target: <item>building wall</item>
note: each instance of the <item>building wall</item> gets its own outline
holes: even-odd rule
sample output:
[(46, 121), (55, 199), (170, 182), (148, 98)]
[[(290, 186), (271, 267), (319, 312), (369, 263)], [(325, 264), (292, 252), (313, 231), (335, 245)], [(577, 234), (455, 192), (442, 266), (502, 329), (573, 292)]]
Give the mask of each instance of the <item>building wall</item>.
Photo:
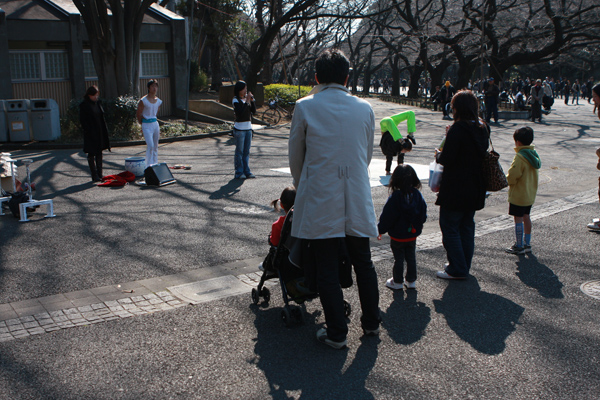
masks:
[(13, 98), (18, 99), (39, 99), (50, 98), (55, 100), (58, 104), (61, 116), (65, 113), (68, 108), (72, 96), (71, 93), (71, 83), (68, 81), (49, 81), (45, 82), (28, 82), (12, 83)]
[[(49, 81), (47, 82), (24, 82), (12, 84), (13, 97), (16, 99), (37, 99), (50, 98), (55, 100), (59, 107), (60, 114), (63, 115), (67, 110), (72, 97), (71, 84), (69, 81)], [(159, 84), (159, 89), (158, 96), (163, 102), (158, 115), (160, 117), (169, 116), (171, 112), (172, 99), (169, 78), (156, 78)], [(144, 93), (149, 79), (140, 79), (140, 93)], [(86, 88), (93, 85), (98, 85), (98, 81), (88, 80), (86, 83)]]
[[(0, 99), (12, 99), (53, 98), (58, 104), (62, 116), (66, 111), (72, 98), (82, 98), (86, 88), (92, 84), (90, 74), (86, 80), (84, 60), (86, 51), (87, 32), (76, 9), (69, 1), (37, 0), (26, 2), (18, 0), (7, 0), (0, 3)], [(177, 108), (184, 108), (187, 88), (186, 51), (186, 23), (183, 18), (153, 4), (150, 11), (145, 17), (141, 32), (141, 48), (148, 52), (163, 50), (168, 56), (168, 69), (161, 73), (147, 72), (140, 80), (141, 93), (146, 93), (146, 82), (152, 77), (158, 77), (159, 85), (159, 97), (164, 101), (158, 116), (168, 116)], [(11, 77), (10, 53), (29, 50), (36, 51), (58, 51), (59, 49), (68, 54), (69, 77), (39, 79)], [(24, 16), (19, 9), (25, 2), (28, 14)], [(9, 20), (5, 9), (9, 10), (8, 14), (12, 15)]]

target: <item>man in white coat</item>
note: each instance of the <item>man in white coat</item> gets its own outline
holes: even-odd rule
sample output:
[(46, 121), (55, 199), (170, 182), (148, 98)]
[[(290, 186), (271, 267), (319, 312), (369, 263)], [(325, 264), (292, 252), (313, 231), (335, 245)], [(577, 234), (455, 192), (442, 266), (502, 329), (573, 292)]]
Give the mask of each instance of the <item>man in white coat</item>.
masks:
[(337, 349), (346, 347), (348, 329), (344, 311), (343, 295), (339, 278), (339, 256), (345, 244), (355, 271), (362, 311), (361, 323), (364, 335), (375, 335), (379, 333), (380, 314), (377, 276), (371, 258), (369, 237), (376, 237), (378, 233), (368, 171), (373, 152), (375, 125), (373, 110), (368, 102), (351, 95), (346, 87), (349, 75), (349, 61), (341, 51), (329, 49), (323, 52), (317, 60), (315, 66), (319, 91), (297, 101), (292, 121), (289, 142), (289, 163), (297, 193), (294, 209), (294, 221), (292, 225), (292, 236), (302, 239), (303, 247), (308, 249), (308, 259), (303, 258), (304, 268), (311, 268), (316, 280), (327, 327), (317, 331), (317, 340)]

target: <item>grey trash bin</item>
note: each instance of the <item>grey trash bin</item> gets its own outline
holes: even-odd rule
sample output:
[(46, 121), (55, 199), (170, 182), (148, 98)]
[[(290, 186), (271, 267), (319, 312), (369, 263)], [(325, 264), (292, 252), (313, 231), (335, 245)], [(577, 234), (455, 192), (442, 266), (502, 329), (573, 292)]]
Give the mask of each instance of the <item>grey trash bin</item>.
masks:
[(31, 139), (29, 117), (29, 100), (23, 99), (16, 99), (14, 100), (5, 100), (6, 115), (8, 126), (9, 140), (12, 142), (29, 142)]
[(8, 140), (8, 135), (6, 117), (4, 102), (4, 100), (0, 100), (0, 142), (7, 142)]
[(61, 134), (60, 127), (60, 117), (58, 105), (56, 101), (52, 99), (30, 99), (30, 110), (31, 128), (33, 139), (37, 141), (50, 141), (59, 138)]

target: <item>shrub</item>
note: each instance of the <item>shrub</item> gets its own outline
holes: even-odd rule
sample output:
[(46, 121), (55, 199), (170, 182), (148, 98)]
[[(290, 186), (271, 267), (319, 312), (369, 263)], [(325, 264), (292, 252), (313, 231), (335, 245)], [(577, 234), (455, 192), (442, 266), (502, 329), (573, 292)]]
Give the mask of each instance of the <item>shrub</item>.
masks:
[[(105, 113), (105, 118), (109, 134), (110, 140), (126, 140), (137, 139), (141, 137), (141, 129), (136, 122), (137, 105), (139, 100), (132, 96), (120, 96), (122, 97), (101, 100)], [(79, 105), (82, 99), (72, 99), (64, 116), (61, 120), (61, 142), (67, 142), (74, 143), (83, 141), (83, 134), (79, 119)]]
[(130, 140), (138, 137), (140, 132), (139, 126), (135, 123), (136, 119), (137, 106), (139, 99), (132, 96), (121, 96), (116, 98), (106, 99), (102, 102), (105, 113), (105, 118), (108, 128), (110, 138), (117, 140)]
[(287, 103), (293, 103), (300, 98), (305, 96), (309, 93), (312, 88), (311, 86), (300, 86), (300, 95), (298, 94), (298, 85), (274, 84), (264, 86), (265, 100), (279, 98), (280, 100), (280, 105), (284, 105)]
[(208, 87), (208, 75), (204, 71), (200, 69), (198, 63), (193, 60), (190, 64), (190, 91), (198, 92), (207, 87)]
[(185, 125), (180, 123), (166, 123), (160, 127), (160, 132), (161, 138), (175, 137), (200, 133), (201, 131), (200, 129), (194, 126), (188, 126), (187, 133), (185, 130)]

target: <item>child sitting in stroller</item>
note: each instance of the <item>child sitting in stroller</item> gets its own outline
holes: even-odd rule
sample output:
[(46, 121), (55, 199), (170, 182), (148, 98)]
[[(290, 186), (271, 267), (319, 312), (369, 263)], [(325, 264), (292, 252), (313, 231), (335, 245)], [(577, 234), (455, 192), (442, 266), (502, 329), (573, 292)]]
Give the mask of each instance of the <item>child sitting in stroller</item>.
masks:
[[(265, 282), (270, 279), (278, 278), (282, 291), (283, 299), (285, 304), (282, 310), (282, 318), (287, 327), (294, 320), (299, 322), (303, 319), (299, 308), (290, 308), (289, 301), (292, 300), (299, 305), (318, 296), (315, 289), (311, 290), (301, 262), (302, 255), (306, 250), (296, 238), (291, 237), (291, 229), (293, 222), (293, 206), (296, 192), (294, 188), (288, 187), (282, 193), (279, 199), (271, 202), (277, 211), (278, 202), (286, 213), (272, 224), (272, 230), (269, 237), (270, 249), (269, 253), (263, 262), (259, 265), (259, 269), (263, 272), (258, 286), (252, 289), (252, 300), (256, 305), (262, 297), (267, 304), (270, 299), (270, 290), (264, 286)], [(349, 260), (345, 256), (340, 258), (340, 280), (343, 289), (352, 285), (351, 268)], [(290, 252), (294, 246), (298, 253), (294, 263), (290, 259)], [(350, 304), (345, 302), (346, 316), (350, 315)]]
[(280, 198), (272, 201), (271, 204), (276, 211), (280, 211), (279, 206), (280, 204), (286, 215), (280, 216), (272, 225), (271, 232), (268, 239), (270, 247), (269, 253), (263, 262), (259, 264), (259, 268), (261, 271), (265, 271), (265, 267), (269, 274), (275, 275), (276, 271), (273, 265), (274, 256), (280, 241), (282, 229), (288, 212), (293, 206), (295, 201), (296, 191), (294, 187), (287, 187), (282, 192)]

